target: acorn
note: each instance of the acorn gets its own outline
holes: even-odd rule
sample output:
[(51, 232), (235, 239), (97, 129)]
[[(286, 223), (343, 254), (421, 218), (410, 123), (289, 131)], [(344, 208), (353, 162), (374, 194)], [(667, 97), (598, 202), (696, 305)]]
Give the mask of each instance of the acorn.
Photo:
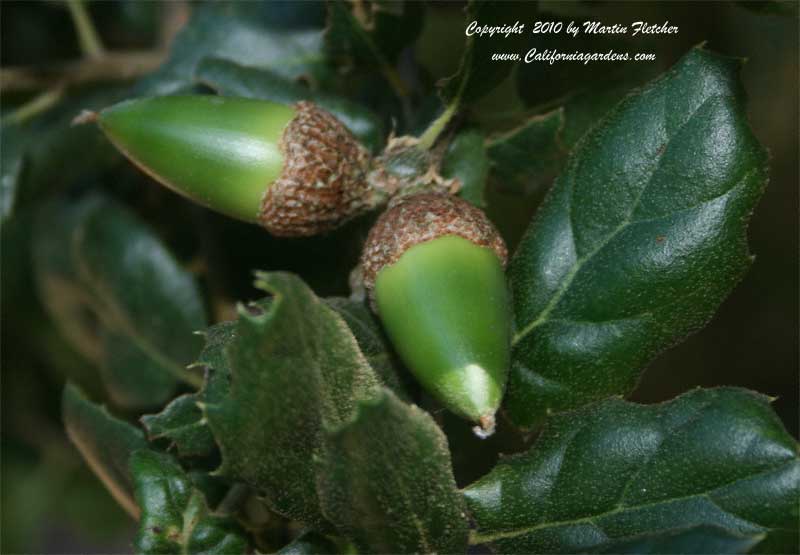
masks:
[(244, 221), (259, 224), (277, 236), (308, 236), (331, 230), (376, 204), (365, 179), (370, 159), (368, 152), (339, 120), (313, 103), (303, 101), (292, 106), (250, 99), (200, 95), (143, 98), (122, 102), (92, 116), (113, 144), (138, 167), (165, 186), (207, 207)]
[(361, 260), (364, 285), (392, 343), (403, 361), (427, 391), (452, 412), (478, 424), (474, 431), (483, 438), (493, 432), (495, 415), (502, 399), (510, 358), (510, 318), (509, 297), (504, 272), (508, 251), (498, 232), (482, 211), (465, 201), (451, 195), (426, 193), (398, 197), (370, 231)]

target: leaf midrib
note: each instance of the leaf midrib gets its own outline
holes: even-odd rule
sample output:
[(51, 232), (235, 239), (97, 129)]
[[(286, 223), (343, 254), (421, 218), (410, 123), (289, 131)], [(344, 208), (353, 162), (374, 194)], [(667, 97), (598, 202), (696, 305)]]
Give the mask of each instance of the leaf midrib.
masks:
[[(512, 348), (535, 329), (548, 321), (550, 315), (570, 288), (574, 280), (584, 265), (590, 261), (623, 231), (631, 225), (661, 219), (694, 209), (714, 201), (730, 193), (745, 181), (753, 171), (747, 173), (733, 186), (721, 194), (692, 206), (677, 210), (656, 218), (632, 219), (644, 194), (649, 188), (653, 178), (657, 172), (663, 159), (673, 140), (692, 120), (708, 102), (714, 99), (724, 98), (725, 95), (718, 94), (707, 97), (680, 126), (673, 131), (664, 148), (658, 156), (652, 171), (635, 199), (627, 216), (597, 247), (578, 259), (565, 277), (562, 285), (553, 295), (545, 307), (536, 318), (515, 334), (512, 340)], [(576, 169), (568, 172), (569, 184), (569, 199), (567, 209), (567, 216), (570, 222), (570, 233), (575, 247), (575, 236), (572, 223), (572, 203), (575, 181)]]
[(153, 439), (164, 438), (169, 438), (169, 434), (181, 433), (189, 430), (193, 428), (205, 427), (207, 423), (206, 418), (201, 414), (199, 419), (190, 423), (170, 427), (164, 425), (162, 433), (152, 435)]
[(796, 462), (794, 457), (786, 460), (777, 465), (756, 473), (741, 477), (713, 488), (705, 492), (666, 499), (644, 504), (627, 506), (618, 506), (608, 511), (580, 518), (540, 523), (532, 526), (511, 530), (482, 535), (474, 530), (469, 540), (472, 545), (486, 543), (502, 539), (514, 538), (548, 528), (583, 523), (590, 523), (597, 526), (596, 520), (627, 511), (634, 511), (662, 505), (666, 505), (690, 499), (706, 499), (725, 513), (732, 515), (741, 520), (749, 522), (762, 531), (776, 530), (780, 528), (766, 527), (725, 509), (718, 505), (710, 496), (718, 490), (734, 485), (739, 482), (755, 478), (778, 471), (788, 465)]
[(161, 352), (160, 348), (154, 344), (130, 323), (126, 315), (97, 279), (84, 260), (80, 249), (86, 228), (81, 227), (73, 237), (72, 248), (72, 255), (76, 261), (76, 265), (80, 279), (91, 288), (95, 295), (84, 295), (85, 299), (92, 309), (112, 330), (120, 332), (145, 354), (169, 372), (174, 378), (198, 389), (202, 387), (203, 379), (179, 364), (167, 355)]

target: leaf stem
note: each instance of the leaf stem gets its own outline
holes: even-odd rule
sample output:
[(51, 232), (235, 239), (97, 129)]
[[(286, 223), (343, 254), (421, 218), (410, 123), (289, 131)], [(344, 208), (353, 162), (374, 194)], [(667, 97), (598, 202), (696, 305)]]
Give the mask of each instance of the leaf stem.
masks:
[(67, 4), (79, 39), (81, 49), (85, 57), (92, 59), (97, 59), (102, 58), (105, 54), (105, 50), (88, 12), (82, 0), (67, 0)]
[(459, 103), (457, 99), (450, 103), (441, 115), (436, 118), (420, 137), (419, 142), (419, 147), (428, 150), (433, 146), (440, 135), (457, 111)]

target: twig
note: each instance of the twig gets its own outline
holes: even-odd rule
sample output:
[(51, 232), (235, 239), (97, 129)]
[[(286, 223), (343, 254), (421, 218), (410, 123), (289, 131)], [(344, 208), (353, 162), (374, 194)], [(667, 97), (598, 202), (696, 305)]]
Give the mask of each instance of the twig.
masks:
[(63, 95), (64, 91), (63, 87), (56, 87), (40, 94), (16, 109), (7, 116), (3, 117), (0, 121), (2, 125), (22, 123), (30, 118), (46, 111), (59, 102)]
[(91, 59), (101, 59), (105, 54), (105, 50), (88, 12), (82, 0), (67, 0), (67, 4), (79, 39), (81, 49), (85, 57)]
[(442, 114), (435, 120), (433, 122), (420, 137), (419, 142), (419, 146), (424, 149), (429, 149), (434, 145), (436, 141), (457, 111), (459, 104), (457, 101), (452, 101), (446, 108)]
[(76, 61), (41, 67), (14, 67), (0, 68), (0, 92), (49, 89), (105, 80), (114, 81), (128, 80), (153, 71), (163, 62), (166, 56), (166, 51), (126, 51), (122, 52), (109, 52), (101, 58)]

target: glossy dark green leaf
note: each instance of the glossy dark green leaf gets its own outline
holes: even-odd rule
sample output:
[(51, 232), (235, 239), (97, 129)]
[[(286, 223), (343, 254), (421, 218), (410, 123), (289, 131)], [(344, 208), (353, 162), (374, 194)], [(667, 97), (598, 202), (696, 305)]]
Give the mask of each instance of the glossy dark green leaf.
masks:
[(491, 172), (499, 188), (529, 195), (550, 182), (558, 172), (565, 157), (566, 153), (561, 141), (561, 135), (565, 126), (564, 109), (557, 109), (547, 113), (531, 117), (522, 125), (506, 133), (491, 138), (486, 147), (491, 164)]
[[(37, 290), (32, 257), (34, 230), (37, 224), (38, 208), (32, 206), (15, 212), (12, 218), (3, 222), (0, 231), (0, 252), (2, 256), (0, 267), (0, 310), (2, 320), (0, 344), (3, 348), (2, 378), (9, 387), (5, 388), (7, 414), (13, 416), (5, 420), (8, 432), (15, 428), (13, 422), (17, 420), (23, 429), (27, 429), (30, 399), (39, 396), (39, 389), (47, 389), (47, 383), (41, 383), (41, 376), (31, 367), (40, 364), (55, 376), (74, 382), (92, 398), (102, 397), (104, 390), (95, 367), (83, 357), (79, 355), (58, 329), (40, 301)], [(30, 387), (31, 380), (38, 384), (35, 389)], [(31, 395), (21, 395), (16, 390), (21, 390)], [(11, 379), (12, 374), (18, 376), (21, 380)]]
[(481, 208), (486, 207), (485, 192), (486, 182), (489, 171), (489, 160), (484, 143), (484, 135), (478, 130), (467, 130), (458, 134), (449, 145), (448, 150), (442, 162), (441, 172), (442, 176), (449, 179), (456, 178), (460, 181), (461, 187), (458, 194), (462, 198)]
[(367, 108), (346, 99), (316, 91), (279, 75), (271, 70), (248, 67), (229, 61), (216, 58), (206, 58), (199, 63), (195, 73), (197, 79), (224, 95), (261, 99), (286, 104), (290, 104), (303, 100), (311, 100), (335, 116), (364, 144), (374, 152), (383, 145), (384, 132), (381, 120)]
[(278, 551), (276, 555), (330, 555), (340, 552), (338, 546), (328, 537), (313, 531), (308, 531), (299, 536), (289, 544)]
[(455, 485), (446, 438), (430, 416), (415, 406), (403, 403), (387, 390), (380, 397), (360, 404), (353, 421), (328, 434), (318, 476), (318, 482), (324, 513), (340, 532), (354, 542), (362, 553), (464, 553), (467, 544), (468, 526), (463, 501)]
[(564, 117), (564, 125), (559, 137), (565, 156), (570, 153), (582, 136), (592, 127), (623, 98), (636, 87), (640, 86), (655, 77), (658, 73), (657, 68), (649, 65), (638, 65), (631, 69), (627, 65), (624, 72), (612, 73), (603, 78), (594, 79), (591, 83), (581, 88), (571, 91), (563, 103)]
[(593, 79), (590, 85), (570, 91), (562, 100), (562, 107), (529, 117), (526, 122), (499, 135), (488, 138), (487, 149), (492, 162), (491, 185), (504, 191), (526, 194), (534, 194), (548, 187), (563, 168), (568, 156), (580, 138), (594, 125), (633, 88), (655, 75), (654, 67), (640, 65), (632, 69)]
[(44, 112), (20, 123), (5, 123), (0, 130), (0, 139), (3, 145), (0, 190), (0, 214), (4, 218), (12, 214), (15, 209), (31, 205), (37, 200), (84, 177), (97, 175), (114, 165), (120, 158), (117, 152), (93, 126), (72, 126), (71, 121), (83, 110), (100, 109), (121, 99), (128, 87), (117, 85), (97, 85), (77, 91)]
[(288, 79), (303, 77), (322, 83), (329, 78), (329, 70), (323, 50), (323, 31), (319, 29), (296, 29), (275, 27), (270, 24), (270, 14), (280, 17), (280, 10), (262, 9), (263, 18), (254, 17), (246, 2), (236, 2), (228, 4), (220, 3), (194, 7), (191, 19), (183, 28), (172, 44), (169, 60), (153, 74), (140, 82), (137, 88), (137, 95), (159, 95), (173, 93), (193, 84), (195, 68), (202, 59), (211, 56), (232, 61), (250, 66), (269, 69)]
[(532, 427), (547, 414), (576, 407), (598, 398), (630, 392), (643, 369), (659, 352), (705, 324), (750, 265), (745, 226), (766, 182), (766, 154), (749, 129), (738, 77), (740, 62), (695, 48), (662, 77), (625, 99), (582, 139), (526, 233), (510, 265), (516, 327), (506, 405), (507, 412), (520, 427)]
[(112, 399), (118, 404), (133, 408), (144, 408), (162, 404), (171, 397), (180, 379), (198, 387), (201, 382), (200, 376), (183, 367), (195, 358), (203, 341), (193, 333), (205, 327), (205, 311), (199, 290), (192, 276), (182, 269), (152, 231), (125, 207), (105, 197), (95, 195), (72, 201), (63, 199), (48, 206), (40, 216), (34, 244), (34, 260), (41, 298), (62, 332), (80, 352), (100, 366), (102, 377)]
[(133, 498), (133, 482), (128, 470), (128, 460), (133, 452), (148, 447), (142, 431), (110, 415), (105, 408), (90, 401), (73, 385), (68, 383), (63, 392), (62, 407), (64, 424), (69, 437), (93, 471), (100, 479), (119, 504), (130, 514), (135, 517), (139, 515), (139, 509)]
[(442, 83), (442, 95), (446, 103), (453, 105), (472, 102), (488, 93), (507, 77), (519, 62), (492, 60), (492, 53), (516, 53), (523, 55), (531, 23), (536, 20), (536, 2), (511, 2), (484, 0), (473, 0), (468, 3), (466, 10), (465, 28), (474, 21), (481, 27), (501, 27), (505, 25), (511, 26), (516, 22), (525, 25), (522, 33), (498, 34), (481, 36), (474, 34), (467, 36), (465, 50), (458, 71)]
[(767, 536), (756, 550), (786, 553), (797, 552), (800, 482), (800, 461), (797, 443), (785, 430), (764, 396), (741, 389), (696, 390), (661, 405), (638, 405), (615, 398), (575, 411), (553, 416), (529, 452), (502, 460), (491, 473), (465, 489), (465, 496), (477, 526), (472, 543), (489, 543), (502, 553), (569, 553), (595, 551), (652, 533), (686, 531), (697, 526), (716, 526), (731, 534)]
[(642, 555), (647, 554), (702, 555), (727, 555), (748, 553), (751, 549), (763, 539), (765, 534), (740, 535), (716, 526), (699, 526), (692, 528), (647, 535), (606, 544), (601, 553)]
[(138, 553), (149, 555), (170, 553), (193, 554), (212, 554), (229, 555), (247, 552), (248, 543), (244, 533), (232, 517), (215, 515), (209, 509), (204, 495), (194, 487), (191, 480), (173, 458), (168, 455), (145, 449), (134, 452), (130, 459), (130, 472), (135, 483), (136, 499), (141, 509), (141, 518), (135, 544)]
[(206, 405), (207, 417), (223, 458), (220, 474), (245, 483), (264, 495), (271, 508), (281, 514), (312, 524), (325, 523), (319, 508), (314, 479), (313, 457), (321, 447), (323, 426), (333, 426), (349, 419), (357, 400), (372, 396), (380, 386), (380, 381), (359, 348), (356, 340), (341, 317), (324, 303), (295, 275), (284, 273), (258, 273), (255, 286), (273, 295), (273, 301), (267, 310), (256, 307), (241, 308), (236, 330), (236, 338), (226, 350), (231, 369), (231, 390), (229, 396), (217, 405)]
[(370, 67), (379, 67), (386, 64), (394, 64), (401, 51), (417, 37), (422, 28), (424, 17), (424, 4), (412, 1), (379, 1), (359, 4), (355, 4), (339, 0), (334, 0), (328, 3), (328, 25), (326, 31), (326, 49), (334, 57), (341, 60), (349, 59), (351, 63), (364, 65)]
[(205, 370), (205, 382), (202, 390), (194, 394), (187, 394), (177, 397), (158, 414), (144, 416), (141, 420), (151, 440), (160, 439), (169, 439), (180, 457), (207, 457), (216, 451), (216, 444), (207, 423), (204, 411), (206, 405), (219, 403), (228, 394), (230, 387), (230, 369), (223, 350), (235, 339), (235, 322), (224, 322), (209, 328), (204, 333), (206, 344), (194, 366), (202, 366)]
[(328, 14), (325, 41), (326, 52), (342, 78), (337, 83), (339, 93), (363, 103), (384, 116), (386, 124), (390, 122), (394, 131), (401, 134), (407, 132), (405, 124), (411, 97), (411, 82), (398, 69), (399, 54), (410, 45), (419, 33), (423, 23), (423, 3), (412, 1), (383, 1), (354, 3), (344, 0), (327, 1)]
[(325, 299), (326, 303), (341, 316), (358, 342), (359, 348), (384, 385), (389, 388), (399, 397), (404, 400), (409, 399), (404, 382), (401, 376), (407, 375), (400, 362), (395, 355), (387, 337), (377, 317), (365, 302), (352, 300), (347, 298), (334, 297)]

